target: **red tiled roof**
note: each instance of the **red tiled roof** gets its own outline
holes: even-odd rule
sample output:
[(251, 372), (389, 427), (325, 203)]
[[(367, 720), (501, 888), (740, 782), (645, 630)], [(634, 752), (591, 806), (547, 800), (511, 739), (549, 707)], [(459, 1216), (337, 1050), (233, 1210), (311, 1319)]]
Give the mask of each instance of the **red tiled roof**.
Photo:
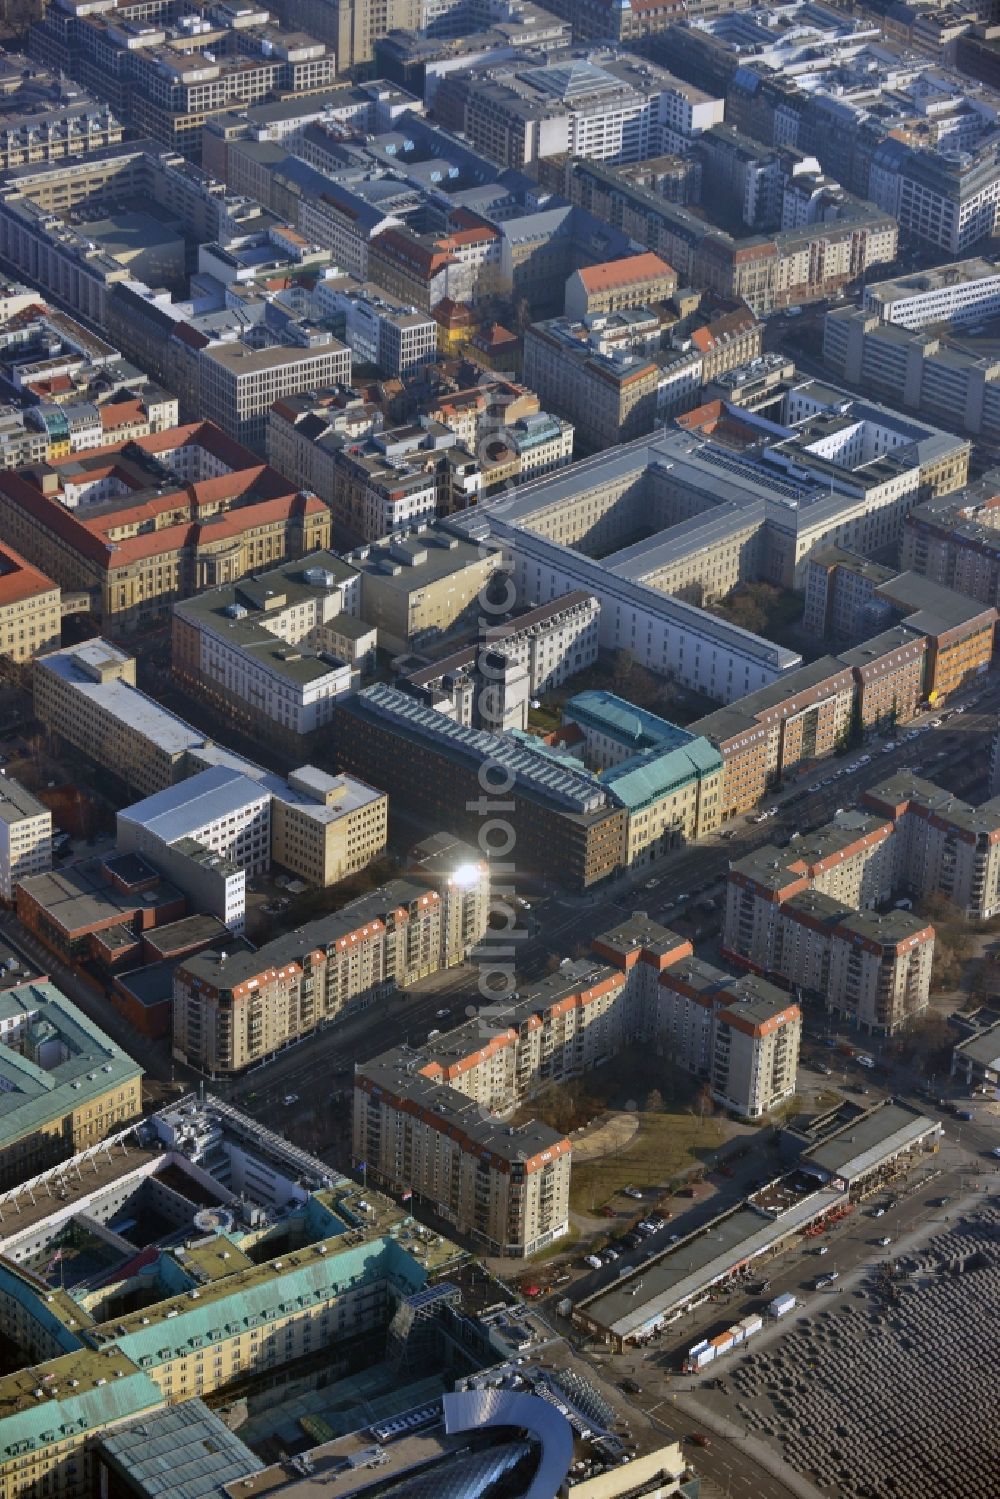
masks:
[(514, 333), (497, 323), (493, 323), (478, 336), (475, 341), (479, 347), (488, 350), (519, 342), (518, 335)]
[(653, 252), (646, 252), (634, 256), (622, 258), (582, 268), (578, 272), (585, 290), (589, 292), (600, 292), (615, 287), (631, 285), (636, 282), (666, 276), (676, 276), (671, 266)]
[(4, 543), (0, 548), (0, 608), (7, 605), (57, 589), (58, 585), (11, 548)]
[(139, 399), (121, 402), (104, 404), (100, 409), (100, 417), (103, 430), (108, 431), (123, 426), (127, 426), (145, 419), (145, 411)]

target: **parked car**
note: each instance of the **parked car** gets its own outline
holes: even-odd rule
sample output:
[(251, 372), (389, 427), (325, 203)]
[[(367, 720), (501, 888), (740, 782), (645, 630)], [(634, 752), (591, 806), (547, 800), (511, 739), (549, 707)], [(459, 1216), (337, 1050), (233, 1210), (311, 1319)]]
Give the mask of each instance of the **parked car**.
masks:
[(283, 1096), (283, 1105), (287, 1107), (295, 1105), (299, 1100), (299, 1095), (293, 1091)]
[(876, 1219), (884, 1216), (886, 1210), (882, 1205), (877, 1205), (871, 1209), (871, 1217)]
[(891, 1236), (883, 1235), (877, 1240), (877, 1244), (881, 1247), (888, 1247), (892, 1242)]
[(834, 1283), (839, 1277), (839, 1273), (835, 1270), (831, 1270), (817, 1277), (814, 1283), (814, 1288), (818, 1291), (826, 1288)]

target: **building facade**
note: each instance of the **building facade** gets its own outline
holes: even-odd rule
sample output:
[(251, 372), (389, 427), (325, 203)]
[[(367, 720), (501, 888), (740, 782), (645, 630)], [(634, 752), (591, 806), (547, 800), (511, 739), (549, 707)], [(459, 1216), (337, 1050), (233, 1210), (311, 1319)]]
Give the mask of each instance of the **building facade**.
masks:
[(52, 815), (50, 810), (33, 796), (11, 776), (5, 775), (0, 786), (0, 900), (12, 902), (14, 889), (21, 879), (50, 869), (52, 862)]

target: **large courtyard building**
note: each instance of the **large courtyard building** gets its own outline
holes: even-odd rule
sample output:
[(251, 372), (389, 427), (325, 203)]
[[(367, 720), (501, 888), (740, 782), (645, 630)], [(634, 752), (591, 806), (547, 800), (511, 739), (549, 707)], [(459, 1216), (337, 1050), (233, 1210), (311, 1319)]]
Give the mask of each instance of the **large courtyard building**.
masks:
[(113, 1134), (142, 1113), (141, 1068), (50, 982), (38, 979), (0, 992), (0, 1078), (5, 1102), (0, 1127), (0, 1188), (15, 1186), (78, 1151), (94, 1148), (106, 1135)]
[[(189, 1094), (144, 1121), (125, 1121), (105, 1144), (83, 1147), (68, 1165), (35, 1176), (4, 1193), (0, 1256), (0, 1309), (17, 1356), (0, 1381), (0, 1484), (11, 1497), (42, 1488), (61, 1499), (87, 1499), (99, 1485), (97, 1442), (112, 1442), (121, 1425), (239, 1389), (266, 1392), (275, 1370), (291, 1372), (358, 1338), (385, 1336), (397, 1306), (459, 1255), (447, 1240), (423, 1245), (407, 1215), (377, 1192), (364, 1192), (308, 1154), (221, 1101)], [(195, 1444), (198, 1463), (185, 1445), (182, 1422), (173, 1423), (169, 1484), (188, 1478), (203, 1492), (203, 1480), (250, 1474), (260, 1465), (240, 1441), (203, 1423)], [(151, 1439), (148, 1427), (142, 1452), (149, 1458)]]
[[(780, 421), (735, 407), (697, 413), (679, 429), (602, 453), (449, 522), (458, 534), (503, 544), (511, 558), (518, 603), (535, 607), (571, 589), (585, 589), (601, 599), (600, 645), (629, 651), (637, 662), (726, 703), (766, 687), (798, 664), (796, 656), (697, 607), (725, 595), (740, 582), (757, 580), (802, 587), (811, 552), (832, 543), (867, 552), (898, 542), (906, 513), (922, 498), (959, 489), (968, 475), (968, 442), (814, 380), (792, 381), (779, 397)], [(728, 441), (704, 433), (716, 427), (725, 409)]]
[(112, 629), (126, 631), (164, 617), (173, 602), (205, 588), (232, 581), (255, 569), (327, 546), (330, 536), (330, 513), (315, 496), (298, 490), (207, 420), (113, 445), (79, 452), (41, 468), (0, 474), (0, 535), (22, 548), (35, 567), (45, 568), (64, 589), (87, 592), (92, 611)]

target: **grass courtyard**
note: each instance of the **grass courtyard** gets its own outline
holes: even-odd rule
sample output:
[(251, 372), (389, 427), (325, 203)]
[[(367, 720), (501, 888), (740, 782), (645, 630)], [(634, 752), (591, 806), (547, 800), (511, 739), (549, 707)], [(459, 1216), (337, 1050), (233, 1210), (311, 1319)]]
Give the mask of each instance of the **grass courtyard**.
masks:
[(638, 1127), (627, 1142), (592, 1160), (574, 1160), (570, 1191), (570, 1206), (573, 1211), (586, 1214), (597, 1212), (626, 1186), (633, 1186), (645, 1192), (653, 1192), (686, 1175), (693, 1166), (710, 1165), (714, 1152), (734, 1133), (726, 1120), (684, 1112), (656, 1112), (638, 1111)]

